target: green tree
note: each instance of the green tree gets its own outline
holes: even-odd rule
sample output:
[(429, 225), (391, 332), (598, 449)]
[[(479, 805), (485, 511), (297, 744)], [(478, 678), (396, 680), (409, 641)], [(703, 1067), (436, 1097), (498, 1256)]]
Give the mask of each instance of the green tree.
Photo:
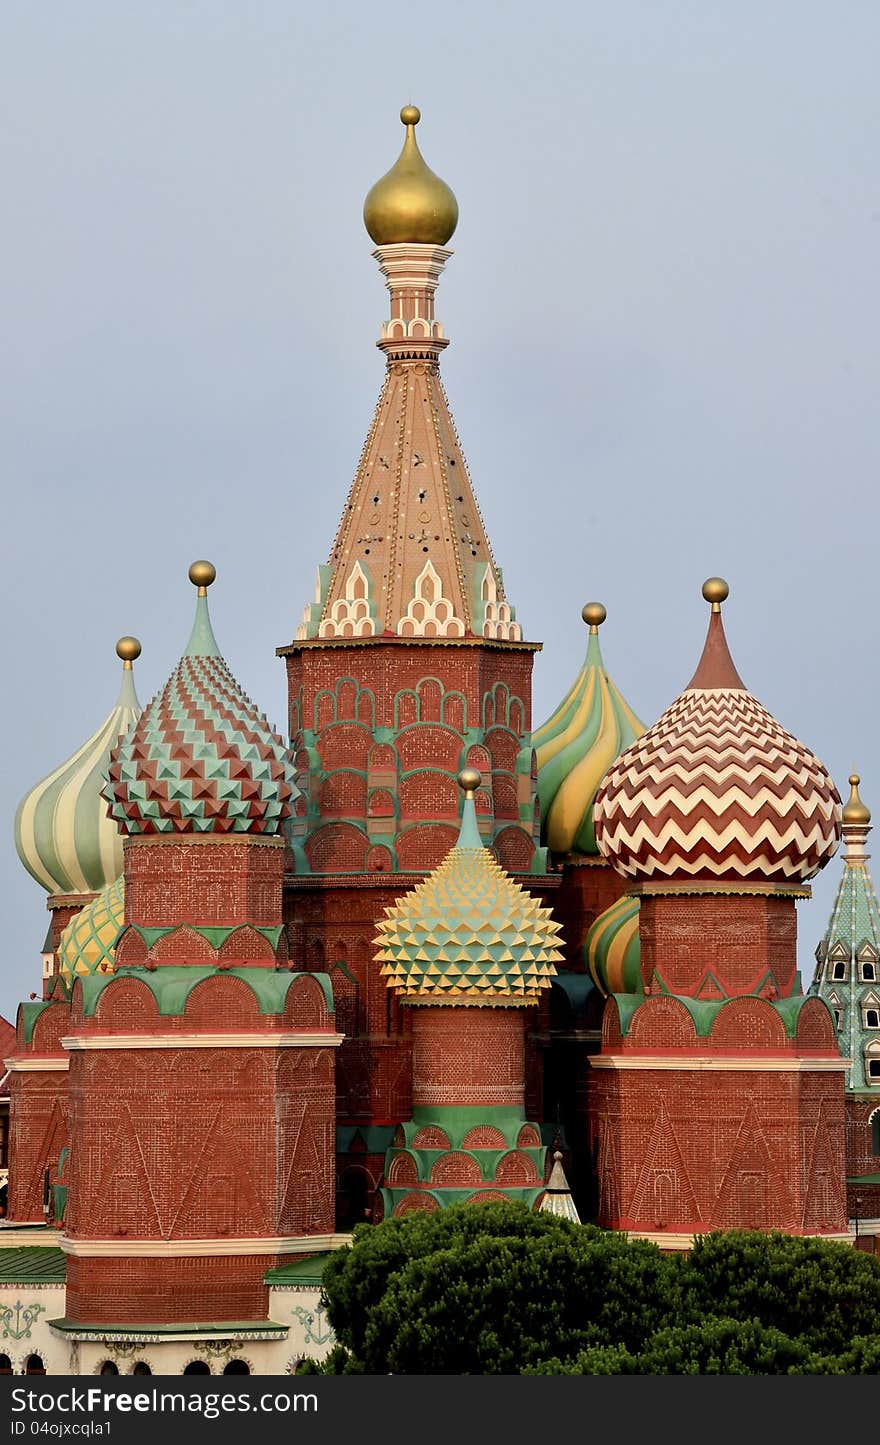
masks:
[(876, 1336), (880, 1319), (880, 1261), (839, 1242), (747, 1231), (714, 1232), (697, 1240), (693, 1250), (679, 1258), (680, 1316), (695, 1323), (710, 1314), (746, 1321), (753, 1319), (790, 1337), (803, 1339), (814, 1353), (836, 1355), (848, 1350), (854, 1336)]
[(664, 1255), (652, 1244), (529, 1211), (523, 1204), (499, 1203), (459, 1207), (356, 1228), (353, 1245), (332, 1257), (323, 1279), (325, 1305), (339, 1343), (324, 1367), (325, 1373), (786, 1374), (870, 1374), (880, 1372), (880, 1261), (833, 1242), (739, 1231), (707, 1235), (686, 1255)]
[(494, 1203), (478, 1207), (466, 1206), (357, 1229), (353, 1248), (334, 1257), (323, 1277), (328, 1316), (342, 1344), (368, 1373), (517, 1373), (551, 1355), (568, 1355), (608, 1340), (637, 1350), (666, 1317), (673, 1265), (655, 1246), (532, 1212), (520, 1204)]

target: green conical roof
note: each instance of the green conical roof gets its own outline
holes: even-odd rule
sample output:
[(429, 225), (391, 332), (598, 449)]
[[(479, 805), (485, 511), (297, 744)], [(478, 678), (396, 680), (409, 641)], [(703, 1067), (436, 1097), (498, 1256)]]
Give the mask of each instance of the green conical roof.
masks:
[(14, 826), (15, 845), (21, 861), (33, 878), (50, 894), (89, 893), (102, 889), (122, 873), (122, 840), (115, 822), (109, 817), (100, 791), (112, 748), (137, 720), (141, 711), (134, 684), (131, 662), (141, 649), (134, 639), (121, 639), (117, 647), (124, 660), (119, 696), (112, 710), (101, 725), (76, 752), (27, 793), (17, 809)]
[(389, 987), (409, 1003), (532, 1005), (549, 982), (563, 956), (556, 943), (560, 928), (547, 909), (508, 876), (480, 841), (473, 796), (476, 785), (466, 793), (459, 838), (438, 868), (414, 890), (385, 911), (386, 917), (378, 923), (377, 957)]
[[(852, 775), (852, 795), (843, 812), (844, 869), (826, 932), (816, 951), (817, 965), (811, 990), (825, 1000), (834, 1015), (842, 1054), (852, 1061), (847, 1072), (847, 1090), (858, 1092), (877, 1089), (880, 1082), (880, 908), (864, 846), (870, 829), (870, 813), (858, 797), (858, 776)], [(877, 1072), (872, 1075), (872, 1062)]]
[(620, 694), (605, 670), (597, 630), (606, 613), (600, 603), (585, 606), (583, 616), (591, 628), (584, 662), (572, 686), (548, 720), (534, 732), (532, 740), (538, 768), (538, 793), (541, 809), (541, 842), (556, 855), (598, 856), (593, 820), (593, 805), (600, 782), (617, 756), (645, 731), (645, 727)]
[(279, 735), (240, 687), (220, 654), (210, 623), (205, 588), (213, 578), (213, 567), (201, 562), (191, 568), (192, 581), (206, 580), (199, 588), (194, 622), (187, 649), (162, 691), (152, 700), (133, 729), (111, 756), (104, 792), (112, 816), (127, 834), (182, 833), (241, 833), (278, 835), (296, 792), (293, 758)]

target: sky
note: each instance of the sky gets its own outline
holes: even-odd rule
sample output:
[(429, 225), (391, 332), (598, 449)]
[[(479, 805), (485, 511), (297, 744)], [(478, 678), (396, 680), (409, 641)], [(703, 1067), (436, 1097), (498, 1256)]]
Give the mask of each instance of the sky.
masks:
[[(330, 546), (381, 384), (384, 360), (374, 348), (387, 296), (360, 218), (364, 194), (400, 151), (400, 105), (418, 104), (424, 158), (457, 192), (461, 216), (436, 306), (451, 342), (442, 371), (489, 535), (526, 638), (544, 641), (534, 669), (534, 723), (549, 714), (579, 667), (585, 641), (580, 606), (595, 597), (609, 609), (601, 637), (607, 668), (637, 713), (652, 723), (692, 676), (707, 622), (700, 583), (718, 573), (732, 585), (724, 616), (732, 652), (747, 686), (826, 763), (842, 790), (855, 763), (880, 820), (880, 766), (877, 590), (880, 174), (878, 158), (880, 9), (873, 0), (619, 0), (534, 3), (450, 0), (442, 6), (199, 0), (5, 0), (0, 13), (0, 163), (5, 209), (1, 246), (0, 438), (2, 651), (0, 890), (4, 918), (0, 1010), (8, 1016), (39, 986), (46, 897), (16, 860), (11, 827), (18, 798), (99, 726), (118, 692), (117, 636), (134, 632), (144, 645), (135, 673), (142, 703), (163, 684), (187, 640), (193, 603), (187, 564), (204, 555), (219, 568), (210, 603), (219, 644), (242, 686), (284, 727), (284, 668), (273, 651), (290, 640)], [(814, 901), (799, 905), (800, 955), (807, 982), (840, 874), (839, 856), (814, 883)]]

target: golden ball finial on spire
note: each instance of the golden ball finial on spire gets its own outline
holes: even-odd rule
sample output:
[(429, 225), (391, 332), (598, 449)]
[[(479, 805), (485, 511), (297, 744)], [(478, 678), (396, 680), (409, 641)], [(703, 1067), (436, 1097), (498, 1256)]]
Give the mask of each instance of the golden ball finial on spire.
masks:
[(853, 771), (849, 778), (851, 790), (850, 798), (844, 806), (842, 814), (842, 820), (844, 824), (866, 826), (871, 822), (871, 812), (861, 799), (858, 790), (860, 782), (860, 775)]
[(118, 639), (115, 649), (117, 656), (122, 660), (125, 669), (131, 669), (133, 661), (141, 655), (142, 647), (138, 638), (126, 634)]
[(197, 587), (199, 596), (205, 596), (208, 588), (214, 581), (216, 577), (216, 569), (211, 562), (203, 559), (194, 561), (188, 569), (188, 577), (192, 584)]
[(474, 797), (482, 782), (482, 777), (480, 771), (472, 767), (465, 767), (459, 772), (457, 780), (460, 787), (467, 797)]
[(591, 634), (595, 635), (607, 616), (606, 608), (600, 602), (588, 602), (582, 609), (582, 619), (589, 627)]
[(710, 603), (712, 612), (720, 612), (722, 603), (728, 598), (730, 589), (726, 581), (720, 577), (710, 577), (702, 585), (702, 595), (705, 600)]
[(364, 222), (371, 239), (379, 246), (405, 243), (444, 246), (452, 236), (458, 221), (458, 205), (453, 192), (425, 163), (416, 141), (415, 128), (421, 117), (417, 106), (407, 105), (401, 109), (400, 118), (406, 129), (404, 145), (396, 163), (369, 191), (364, 204)]

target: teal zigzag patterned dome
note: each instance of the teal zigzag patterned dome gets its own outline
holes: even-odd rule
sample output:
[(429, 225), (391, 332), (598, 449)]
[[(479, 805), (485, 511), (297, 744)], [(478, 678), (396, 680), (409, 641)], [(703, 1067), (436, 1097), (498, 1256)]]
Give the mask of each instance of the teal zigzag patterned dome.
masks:
[(28, 792), (19, 805), (14, 822), (15, 845), (20, 859), (33, 878), (50, 894), (85, 894), (100, 891), (122, 873), (122, 840), (115, 822), (109, 818), (100, 792), (112, 749), (138, 719), (141, 711), (134, 684), (132, 663), (141, 653), (140, 643), (133, 637), (120, 638), (115, 651), (124, 663), (118, 701), (100, 727), (74, 754)]
[(586, 658), (572, 686), (549, 719), (532, 734), (538, 771), (538, 790), (542, 819), (541, 843), (558, 856), (598, 856), (593, 820), (593, 805), (599, 785), (611, 764), (645, 729), (605, 671), (597, 630), (606, 617), (604, 605), (593, 602), (585, 605), (582, 615), (590, 630)]
[(196, 562), (190, 569), (190, 579), (198, 589), (196, 614), (188, 646), (170, 678), (111, 757), (104, 792), (111, 815), (125, 834), (134, 835), (169, 833), (225, 833), (277, 835), (290, 811), (296, 789), (292, 756), (266, 718), (240, 688), (219, 651), (210, 622), (206, 591), (216, 574), (210, 562)]

